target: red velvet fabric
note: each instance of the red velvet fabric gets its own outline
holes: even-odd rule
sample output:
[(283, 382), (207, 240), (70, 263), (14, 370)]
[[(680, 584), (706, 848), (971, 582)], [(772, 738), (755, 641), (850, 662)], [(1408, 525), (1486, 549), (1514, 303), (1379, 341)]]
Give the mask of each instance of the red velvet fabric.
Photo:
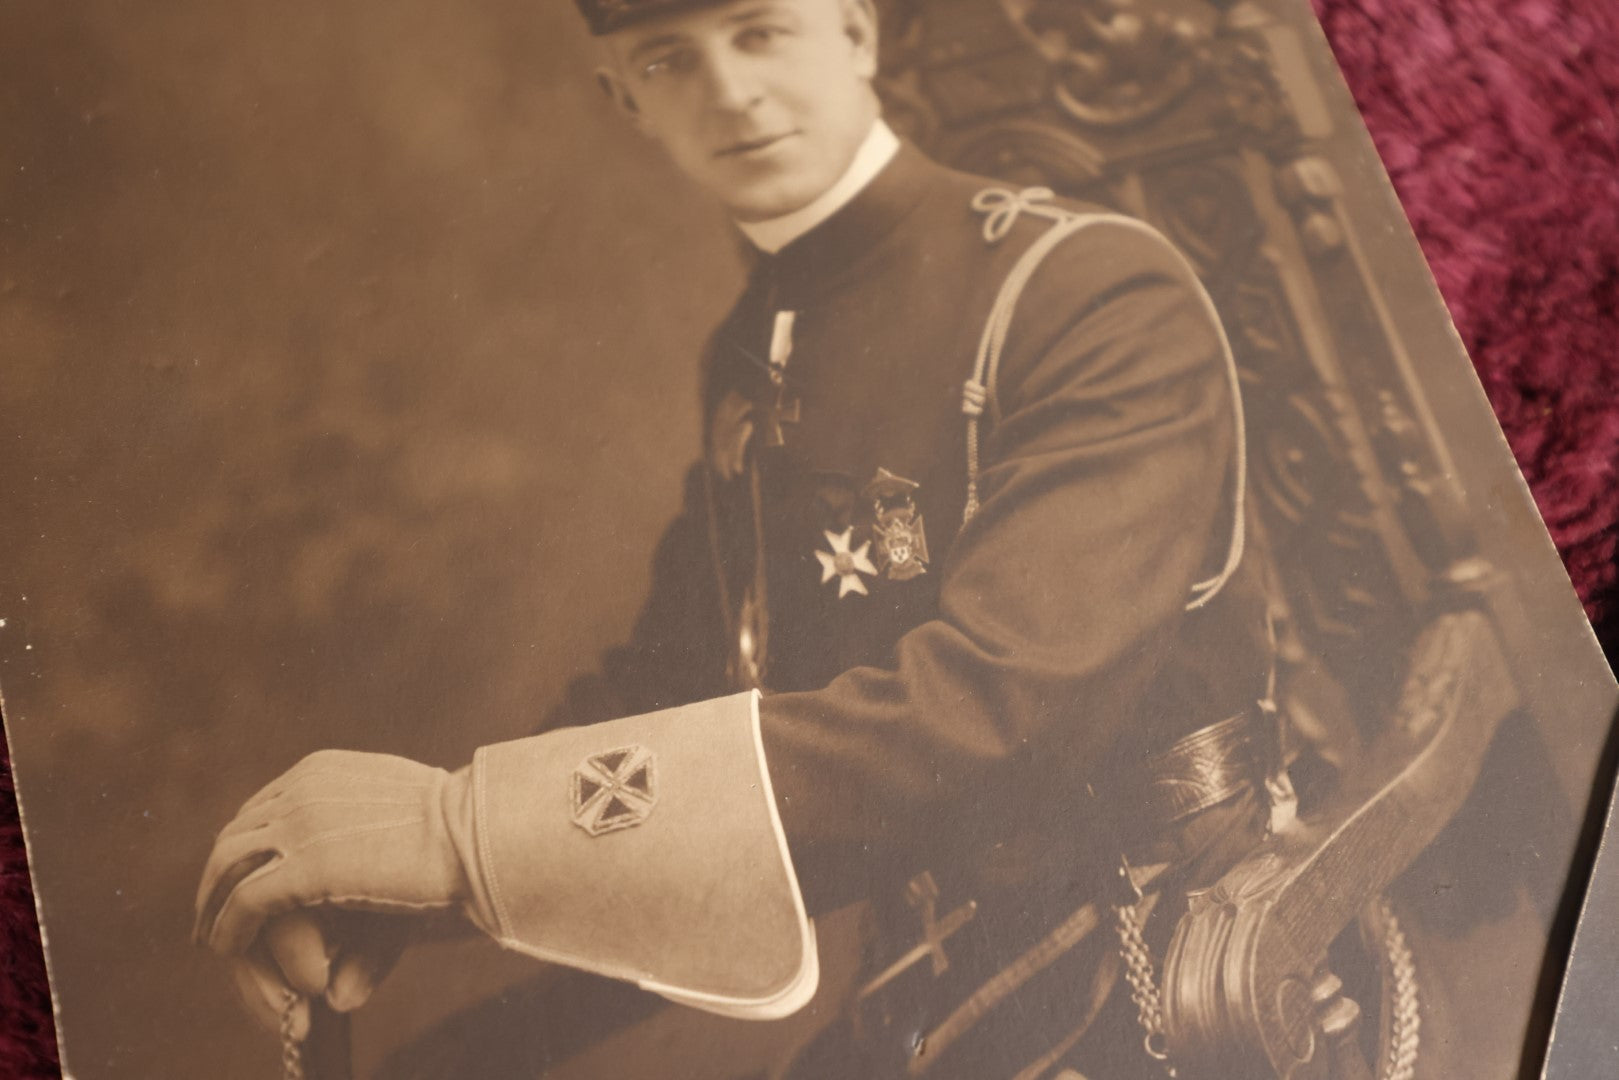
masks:
[[(1611, 0), (1315, 0), (1318, 11), (1490, 397), (1586, 607), (1611, 643), (1619, 614), (1615, 553), (1619, 532), (1619, 292), (1619, 10)], [(57, 1077), (50, 1002), (9, 773), (0, 747), (0, 1077)]]

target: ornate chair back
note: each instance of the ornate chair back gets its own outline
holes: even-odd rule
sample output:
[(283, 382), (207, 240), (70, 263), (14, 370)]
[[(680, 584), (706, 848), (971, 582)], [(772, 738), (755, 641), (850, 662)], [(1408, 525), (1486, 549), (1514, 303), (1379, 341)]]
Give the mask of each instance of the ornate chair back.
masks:
[(1385, 999), (1377, 1058), (1381, 1076), (1408, 1077), (1416, 1036), (1399, 978), (1411, 969), (1401, 930), (1380, 896), (1462, 806), (1499, 721), (1521, 701), (1498, 638), (1511, 639), (1511, 594), (1479, 554), (1450, 459), (1369, 262), (1345, 216), (1340, 178), (1325, 154), (1339, 134), (1303, 35), (1317, 32), (1305, 3), (1216, 0), (893, 0), (882, 9), (886, 58), (881, 83), (890, 120), (937, 158), (963, 169), (1098, 202), (1152, 223), (1192, 259), (1219, 308), (1239, 363), (1247, 413), (1254, 526), (1273, 555), (1285, 745), (1305, 776), (1298, 820), (1190, 905), (1166, 953), (1161, 997), (1165, 1040), (1185, 1075), (1369, 1076), (1355, 1032), (1358, 1010), (1326, 967), (1327, 947), (1357, 921), (1377, 939)]

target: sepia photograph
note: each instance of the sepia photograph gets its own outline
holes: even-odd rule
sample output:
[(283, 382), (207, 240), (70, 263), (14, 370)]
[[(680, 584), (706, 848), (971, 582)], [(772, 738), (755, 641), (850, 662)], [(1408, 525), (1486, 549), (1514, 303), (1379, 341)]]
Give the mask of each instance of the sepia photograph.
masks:
[(1615, 681), (1307, 0), (304, 0), (19, 9), (4, 113), (44, 174), (11, 169), (0, 290), (0, 696), (66, 1078), (295, 1080), (844, 1080), (1425, 1080), (1538, 1074), (1597, 823), (1607, 812)]

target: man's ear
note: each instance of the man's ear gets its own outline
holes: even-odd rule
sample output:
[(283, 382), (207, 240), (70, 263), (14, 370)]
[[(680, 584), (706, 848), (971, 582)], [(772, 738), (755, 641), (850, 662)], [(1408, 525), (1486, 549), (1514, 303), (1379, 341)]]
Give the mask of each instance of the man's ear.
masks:
[(878, 18), (872, 0), (842, 0), (844, 32), (855, 48), (858, 69), (863, 78), (874, 79), (878, 70)]
[(643, 130), (644, 119), (638, 104), (619, 71), (614, 67), (605, 65), (597, 68), (595, 73), (598, 85), (619, 111), (639, 130)]

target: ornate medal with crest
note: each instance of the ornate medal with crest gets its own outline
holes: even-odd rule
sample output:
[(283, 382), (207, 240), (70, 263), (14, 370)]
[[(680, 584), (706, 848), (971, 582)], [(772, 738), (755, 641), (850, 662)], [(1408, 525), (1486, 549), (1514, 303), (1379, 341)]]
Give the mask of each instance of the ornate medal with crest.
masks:
[(876, 474), (862, 491), (862, 497), (870, 501), (873, 508), (872, 536), (879, 571), (891, 581), (909, 581), (925, 573), (929, 559), (923, 519), (915, 504), (915, 493), (920, 485), (879, 467)]

